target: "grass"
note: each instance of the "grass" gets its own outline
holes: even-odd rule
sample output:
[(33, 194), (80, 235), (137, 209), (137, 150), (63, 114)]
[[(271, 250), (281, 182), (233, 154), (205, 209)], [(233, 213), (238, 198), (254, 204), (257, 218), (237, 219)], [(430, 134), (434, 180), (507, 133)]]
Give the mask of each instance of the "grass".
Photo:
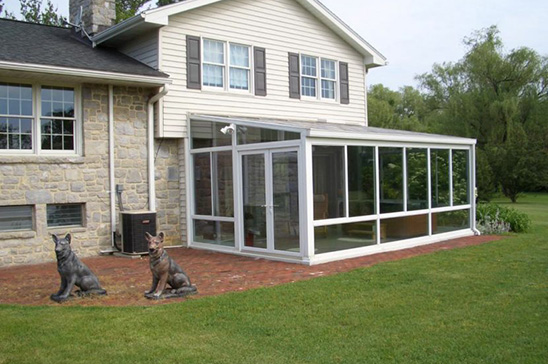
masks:
[(0, 305), (0, 363), (175, 363), (523, 363), (542, 363), (548, 356), (548, 240), (548, 194), (528, 195), (512, 206), (528, 213), (533, 218), (533, 227), (528, 234), (513, 235), (501, 241), (402, 260), (308, 281), (161, 306), (116, 308), (108, 307), (29, 307)]

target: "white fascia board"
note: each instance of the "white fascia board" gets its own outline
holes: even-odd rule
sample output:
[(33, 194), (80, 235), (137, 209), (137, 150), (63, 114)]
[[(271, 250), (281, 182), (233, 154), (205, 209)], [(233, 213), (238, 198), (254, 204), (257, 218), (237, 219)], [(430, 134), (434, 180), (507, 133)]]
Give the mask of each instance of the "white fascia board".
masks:
[(26, 64), (0, 61), (0, 69), (6, 70), (31, 72), (67, 76), (90, 78), (106, 81), (115, 81), (127, 83), (134, 83), (145, 84), (151, 86), (162, 86), (166, 84), (171, 84), (172, 80), (165, 78), (130, 74), (82, 69), (69, 68), (63, 67), (34, 64)]
[(337, 132), (326, 130), (310, 129), (307, 133), (306, 137), (320, 138), (365, 140), (378, 141), (388, 141), (408, 143), (446, 144), (457, 145), (476, 145), (476, 139), (454, 137), (456, 138), (446, 137), (442, 139), (438, 136), (432, 135), (433, 136), (419, 135), (396, 135), (372, 133), (355, 133)]
[(165, 25), (167, 25), (169, 16), (184, 12), (215, 3), (222, 1), (223, 0), (186, 0), (186, 1), (175, 3), (170, 5), (164, 6), (158, 8), (145, 11), (142, 14), (146, 22), (155, 23)]
[(364, 57), (365, 62), (368, 67), (373, 68), (371, 67), (383, 66), (387, 64), (386, 57), (378, 51), (366, 41), (357, 33), (326, 7), (320, 2), (316, 0), (295, 0), (298, 2), (332, 30), (360, 52)]

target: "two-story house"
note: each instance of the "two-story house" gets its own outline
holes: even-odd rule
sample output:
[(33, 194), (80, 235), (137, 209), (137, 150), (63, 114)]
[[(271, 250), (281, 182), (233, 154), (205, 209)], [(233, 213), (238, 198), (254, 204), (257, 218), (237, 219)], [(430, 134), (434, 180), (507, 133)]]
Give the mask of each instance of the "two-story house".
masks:
[(0, 266), (53, 259), (49, 233), (73, 231), (76, 247), (83, 256), (113, 251), (118, 244), (119, 211), (154, 213), (156, 229), (166, 231), (170, 244), (310, 264), (421, 245), (475, 233), (474, 168), (475, 140), (367, 127), (367, 75), (370, 69), (386, 64), (386, 58), (317, 0), (190, 0), (150, 10), (113, 26), (114, 0), (70, 0), (72, 24), (83, 22), (84, 31), (60, 28), (0, 20), (0, 174), (3, 199), (0, 205)]

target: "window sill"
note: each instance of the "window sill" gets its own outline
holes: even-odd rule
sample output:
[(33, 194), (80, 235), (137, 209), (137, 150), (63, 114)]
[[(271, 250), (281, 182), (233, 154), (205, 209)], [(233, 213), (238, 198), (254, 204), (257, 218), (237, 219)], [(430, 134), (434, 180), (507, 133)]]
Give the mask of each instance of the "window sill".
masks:
[(74, 233), (81, 233), (86, 232), (86, 228), (81, 226), (68, 226), (64, 227), (60, 226), (61, 227), (48, 227), (47, 229), (48, 233), (53, 234), (66, 234), (67, 232)]
[(39, 155), (0, 155), (0, 164), (83, 164), (85, 161), (85, 157), (73, 155), (71, 156), (47, 155), (49, 156)]
[(0, 233), (0, 240), (6, 240), (25, 239), (32, 239), (36, 237), (36, 232), (34, 231), (3, 231), (1, 232)]

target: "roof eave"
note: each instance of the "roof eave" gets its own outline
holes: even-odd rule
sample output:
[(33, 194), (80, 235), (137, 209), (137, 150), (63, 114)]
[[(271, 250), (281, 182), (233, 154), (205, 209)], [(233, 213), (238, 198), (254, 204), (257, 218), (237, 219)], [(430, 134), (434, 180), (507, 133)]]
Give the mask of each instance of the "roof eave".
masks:
[(48, 74), (53, 74), (61, 76), (69, 76), (94, 79), (105, 81), (138, 84), (157, 87), (172, 83), (172, 80), (166, 77), (151, 76), (104, 71), (74, 68), (63, 67), (47, 65), (10, 62), (0, 61), (0, 70), (21, 71)]

